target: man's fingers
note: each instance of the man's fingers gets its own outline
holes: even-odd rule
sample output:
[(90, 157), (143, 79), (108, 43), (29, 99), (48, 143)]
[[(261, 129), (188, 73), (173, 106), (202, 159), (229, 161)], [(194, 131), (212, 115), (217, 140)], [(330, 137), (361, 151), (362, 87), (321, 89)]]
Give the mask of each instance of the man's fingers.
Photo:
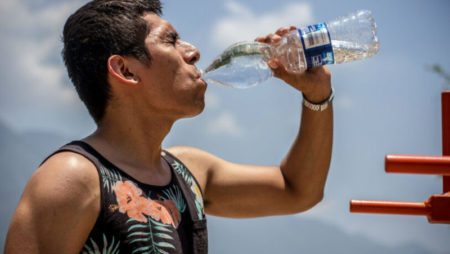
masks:
[(277, 59), (271, 59), (273, 60), (269, 60), (268, 64), (272, 71), (275, 78), (276, 77), (284, 80), (283, 77), (286, 77), (287, 73), (285, 66)]
[(255, 41), (263, 43), (268, 43), (268, 44), (272, 43), (277, 42), (280, 40), (280, 36), (274, 34), (270, 34), (266, 36), (258, 37), (256, 38)]
[(257, 42), (261, 42), (261, 43), (265, 42), (265, 37), (261, 36), (259, 37), (258, 37), (254, 40)]
[(266, 36), (261, 36), (256, 38), (255, 41), (263, 43), (276, 43), (280, 41), (282, 36), (283, 36), (291, 31), (296, 29), (296, 27), (295, 26), (292, 26), (288, 27), (284, 27), (280, 28), (274, 33), (269, 34)]
[(291, 31), (296, 29), (296, 27), (295, 26), (292, 26), (288, 27), (283, 27), (278, 29), (275, 33), (280, 36), (283, 36)]
[(289, 30), (289, 28), (287, 27), (284, 27), (280, 28), (274, 33), (280, 36), (282, 36), (288, 32)]
[[(284, 65), (277, 59), (273, 59), (268, 61), (268, 64), (271, 69), (273, 73), (273, 76), (282, 80), (288, 84), (301, 91), (303, 91), (305, 82), (304, 81), (306, 77), (306, 79), (312, 74), (305, 72), (297, 74), (289, 73)], [(321, 70), (316, 70), (319, 71)]]

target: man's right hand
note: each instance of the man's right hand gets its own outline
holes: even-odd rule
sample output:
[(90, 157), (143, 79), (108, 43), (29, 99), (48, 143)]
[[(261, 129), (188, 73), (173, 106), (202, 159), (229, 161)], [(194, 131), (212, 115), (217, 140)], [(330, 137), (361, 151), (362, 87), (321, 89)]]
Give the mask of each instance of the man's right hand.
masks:
[[(281, 79), (296, 89), (302, 92), (309, 101), (314, 103), (318, 103), (323, 101), (329, 97), (331, 93), (331, 74), (326, 66), (322, 66), (309, 69), (301, 73), (294, 73), (288, 72), (282, 62), (277, 59), (272, 59), (267, 62), (273, 72), (274, 76)], [(270, 44), (276, 44), (280, 42), (283, 36), (287, 34), (291, 31), (297, 29), (294, 25), (289, 27), (284, 27), (280, 28), (274, 33), (268, 34), (268, 35), (256, 38), (255, 41)]]

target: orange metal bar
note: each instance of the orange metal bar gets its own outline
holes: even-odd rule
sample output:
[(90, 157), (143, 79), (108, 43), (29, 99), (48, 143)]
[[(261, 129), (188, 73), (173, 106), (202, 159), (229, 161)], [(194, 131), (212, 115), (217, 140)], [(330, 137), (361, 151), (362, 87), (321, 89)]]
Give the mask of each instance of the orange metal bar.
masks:
[(350, 200), (350, 212), (367, 213), (391, 214), (412, 215), (427, 215), (431, 212), (427, 204), (423, 202), (406, 202), (384, 201), (362, 200)]
[(423, 174), (427, 174), (450, 175), (450, 156), (428, 156), (406, 155), (387, 155), (385, 158), (385, 171), (388, 173), (402, 173)]
[(443, 175), (443, 195), (432, 195), (426, 202), (406, 202), (384, 201), (358, 200), (350, 200), (350, 212), (369, 213), (394, 214), (409, 215), (426, 215), (430, 223), (446, 223), (450, 224), (450, 91), (444, 91), (442, 94), (442, 138), (443, 156), (423, 156), (401, 155), (387, 155), (385, 159), (385, 171), (391, 173), (406, 173), (429, 174), (436, 174)]
[[(450, 91), (443, 91), (441, 95), (442, 113), (442, 141), (443, 155), (450, 155)], [(443, 179), (443, 193), (445, 193), (450, 192), (450, 176), (444, 174)]]
[(363, 200), (350, 200), (350, 212), (367, 213), (387, 214), (406, 215), (422, 215), (427, 216), (429, 223), (445, 223), (450, 224), (450, 193), (439, 195), (433, 195), (425, 202), (407, 202), (385, 201)]

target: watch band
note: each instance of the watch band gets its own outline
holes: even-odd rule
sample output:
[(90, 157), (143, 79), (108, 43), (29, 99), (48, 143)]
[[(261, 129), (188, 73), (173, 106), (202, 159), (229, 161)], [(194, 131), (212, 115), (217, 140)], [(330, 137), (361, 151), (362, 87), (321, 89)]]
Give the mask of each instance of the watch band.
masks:
[(329, 97), (325, 100), (322, 102), (316, 104), (309, 101), (306, 98), (303, 93), (303, 105), (307, 108), (313, 111), (323, 111), (327, 109), (333, 100), (334, 98), (334, 90), (335, 89), (331, 88), (331, 92)]

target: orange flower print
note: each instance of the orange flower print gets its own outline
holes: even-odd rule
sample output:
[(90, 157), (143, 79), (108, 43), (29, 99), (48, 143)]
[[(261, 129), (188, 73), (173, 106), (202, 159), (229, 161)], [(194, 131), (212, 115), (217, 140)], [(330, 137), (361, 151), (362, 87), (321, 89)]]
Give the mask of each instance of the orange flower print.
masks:
[(160, 215), (161, 222), (165, 223), (166, 224), (172, 224), (176, 229), (181, 219), (179, 210), (177, 208), (174, 201), (170, 200), (165, 200), (163, 201), (158, 201), (161, 207), (157, 208), (161, 210)]
[(124, 182), (118, 181), (112, 188), (115, 192), (118, 204), (119, 212), (127, 214), (130, 218), (133, 218), (138, 221), (146, 223), (148, 219), (142, 214), (147, 214), (148, 206), (150, 205), (150, 201), (141, 196), (143, 191), (140, 189), (130, 181), (126, 181)]
[(160, 221), (165, 224), (170, 224), (176, 228), (181, 220), (180, 213), (176, 206), (174, 201), (171, 200), (157, 201), (142, 196), (142, 190), (136, 186), (133, 182), (129, 181), (121, 182), (123, 181), (119, 181), (111, 188), (114, 190), (118, 204), (117, 206), (120, 212), (125, 214), (126, 213), (128, 217), (132, 218), (140, 222), (147, 223), (148, 221), (145, 215), (149, 216), (155, 220)]

